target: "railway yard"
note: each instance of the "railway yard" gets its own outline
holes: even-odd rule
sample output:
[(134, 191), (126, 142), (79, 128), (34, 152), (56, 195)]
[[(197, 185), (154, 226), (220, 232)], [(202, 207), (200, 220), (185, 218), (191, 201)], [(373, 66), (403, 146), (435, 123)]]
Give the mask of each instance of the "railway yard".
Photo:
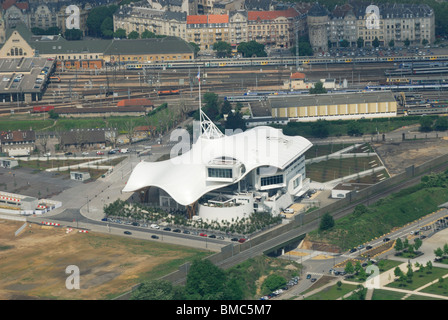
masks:
[[(33, 107), (53, 105), (56, 112), (68, 107), (83, 108), (104, 108), (116, 106), (119, 100), (131, 98), (149, 98), (156, 107), (165, 102), (176, 105), (181, 101), (192, 110), (198, 106), (198, 68), (193, 65), (191, 67), (133, 68), (129, 65), (109, 66), (98, 69), (84, 71), (78, 70), (57, 69), (51, 73), (52, 79), (48, 82), (40, 100), (26, 103), (22, 101), (0, 102), (0, 115), (32, 112)], [(387, 61), (363, 63), (352, 61), (348, 63), (303, 63), (299, 70), (305, 74), (307, 82), (314, 83), (322, 79), (334, 79), (339, 91), (349, 90), (374, 91), (390, 90), (395, 92), (400, 104), (398, 114), (417, 114), (446, 113), (448, 97), (445, 90), (448, 85), (443, 78), (448, 72), (446, 68), (437, 73), (423, 73), (410, 74), (410, 70), (414, 70), (410, 62)], [(296, 70), (296, 66), (290, 64), (278, 65), (226, 66), (215, 66), (205, 67), (200, 70), (203, 92), (211, 91), (223, 97), (242, 97), (249, 91), (253, 93), (297, 94), (286, 90), (284, 84)], [(434, 69), (433, 63), (441, 65), (447, 62), (428, 62), (415, 63), (415, 68)], [(390, 70), (404, 70), (405, 74), (390, 76)], [(429, 85), (429, 88), (421, 88)]]

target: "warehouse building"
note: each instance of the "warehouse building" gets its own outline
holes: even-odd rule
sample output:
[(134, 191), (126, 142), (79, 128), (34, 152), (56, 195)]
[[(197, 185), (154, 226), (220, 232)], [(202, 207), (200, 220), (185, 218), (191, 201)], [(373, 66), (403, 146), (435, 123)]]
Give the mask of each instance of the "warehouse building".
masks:
[(388, 91), (384, 92), (363, 92), (320, 94), (283, 97), (283, 96), (270, 97), (268, 101), (271, 109), (271, 115), (273, 119), (280, 118), (285, 118), (296, 121), (314, 121), (320, 119), (329, 120), (352, 119), (370, 118), (389, 117), (397, 115), (397, 102), (392, 92)]

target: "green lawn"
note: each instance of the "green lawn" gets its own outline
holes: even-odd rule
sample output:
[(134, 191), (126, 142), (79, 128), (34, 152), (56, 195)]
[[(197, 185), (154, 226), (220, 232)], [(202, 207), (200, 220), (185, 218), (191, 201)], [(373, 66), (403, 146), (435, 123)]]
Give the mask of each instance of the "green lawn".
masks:
[(371, 301), (372, 300), (400, 300), (407, 294), (405, 293), (400, 292), (385, 290), (379, 289), (375, 289), (373, 293)]
[(307, 177), (314, 181), (321, 182), (331, 181), (332, 180), (354, 174), (374, 168), (376, 163), (376, 167), (381, 165), (380, 159), (376, 156), (372, 156), (370, 157), (358, 157), (348, 158), (332, 159), (311, 164), (307, 165), (306, 171)]
[(357, 286), (349, 284), (342, 284), (340, 288), (336, 285), (331, 286), (324, 289), (315, 294), (308, 297), (304, 300), (337, 300), (337, 299), (354, 290), (357, 289)]
[[(394, 288), (409, 290), (415, 290), (435, 280), (436, 280), (445, 275), (448, 274), (448, 269), (433, 267), (431, 273), (415, 271), (411, 283), (405, 282), (402, 283), (398, 281), (395, 281), (387, 285), (387, 287)], [(432, 290), (436, 290), (434, 287)], [(426, 290), (422, 292), (427, 292)], [(445, 289), (441, 290), (444, 291)]]
[(437, 210), (440, 204), (448, 201), (448, 189), (439, 187), (420, 189), (416, 188), (410, 188), (413, 192), (409, 194), (405, 191), (400, 192), (399, 195), (393, 194), (368, 207), (365, 212), (354, 213), (335, 221), (335, 226), (329, 230), (318, 232), (314, 231), (309, 234), (312, 240), (317, 240), (326, 242), (336, 245), (342, 249), (349, 249), (372, 240), (389, 232), (394, 228), (403, 226), (408, 223)]
[(349, 144), (340, 144), (320, 145), (313, 145), (305, 154), (305, 159), (315, 158), (318, 157), (331, 154), (338, 151), (343, 149), (352, 145), (351, 143)]
[[(439, 295), (448, 296), (448, 279), (444, 278), (442, 283), (441, 283), (438, 281), (430, 286), (427, 287), (420, 291), (422, 292)], [(448, 271), (446, 268), (446, 273), (448, 273)]]

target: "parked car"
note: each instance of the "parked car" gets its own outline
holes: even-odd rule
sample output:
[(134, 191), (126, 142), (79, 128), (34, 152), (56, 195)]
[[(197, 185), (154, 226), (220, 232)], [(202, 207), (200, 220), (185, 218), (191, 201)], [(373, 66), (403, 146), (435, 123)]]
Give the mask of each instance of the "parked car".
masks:
[(99, 155), (104, 155), (104, 152), (100, 151), (97, 151), (96, 154)]
[(240, 238), (238, 241), (238, 242), (243, 243), (247, 240), (244, 238)]
[(231, 241), (238, 241), (240, 239), (236, 238), (231, 238)]
[(129, 235), (133, 234), (129, 231), (124, 231), (124, 234)]
[(216, 235), (210, 235), (209, 238), (216, 238)]
[(73, 153), (71, 152), (66, 152), (65, 154), (66, 156), (71, 155), (73, 155)]
[(157, 229), (161, 228), (156, 224), (151, 224), (151, 228)]
[(182, 231), (179, 229), (174, 229), (173, 232), (179, 233)]
[(166, 227), (162, 230), (167, 231), (171, 231), (171, 228), (167, 227)]
[(207, 234), (203, 233), (198, 234), (203, 237), (207, 237)]
[(384, 237), (383, 242), (387, 242), (390, 241), (390, 238), (385, 238)]
[(372, 246), (368, 245), (367, 247), (366, 245), (366, 250), (368, 250), (372, 249)]
[(158, 239), (160, 238), (156, 235), (152, 235), (151, 238), (154, 239)]

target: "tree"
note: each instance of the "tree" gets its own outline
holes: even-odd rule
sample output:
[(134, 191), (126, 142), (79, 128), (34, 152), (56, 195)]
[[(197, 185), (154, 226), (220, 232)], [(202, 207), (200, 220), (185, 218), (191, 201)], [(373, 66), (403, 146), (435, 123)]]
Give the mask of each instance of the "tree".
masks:
[(397, 251), (402, 251), (404, 249), (402, 240), (400, 239), (402, 238), (397, 238), (396, 242), (395, 243), (394, 249)]
[(126, 31), (124, 29), (120, 28), (118, 28), (113, 34), (114, 37), (116, 38), (125, 39), (126, 37)]
[(422, 116), (419, 121), (420, 127), (420, 131), (424, 132), (428, 132), (432, 130), (433, 121), (432, 118), (426, 116)]
[(337, 282), (337, 286), (338, 288), (336, 289), (341, 290), (342, 282), (340, 280)]
[(372, 42), (372, 46), (376, 48), (379, 47), (380, 43), (378, 38), (376, 36), (375, 38)]
[(410, 43), (410, 41), (407, 37), (405, 41), (404, 40), (404, 45), (407, 47), (409, 47)]
[(444, 255), (448, 255), (448, 244), (445, 244), (443, 248), (443, 251)]
[(422, 243), (422, 240), (420, 238), (416, 238), (414, 241), (414, 245), (413, 246), (416, 251), (419, 251), (417, 250), (421, 247)]
[(113, 34), (114, 36), (113, 25), (113, 19), (110, 17), (106, 17), (103, 21), (100, 28), (102, 36), (106, 38), (112, 38)]
[(195, 55), (197, 55), (200, 50), (199, 44), (198, 46), (197, 44), (193, 42), (189, 42), (189, 44), (193, 47)]
[(138, 32), (137, 31), (133, 31), (129, 33), (127, 38), (130, 39), (138, 39), (140, 36)]
[(246, 42), (241, 42), (239, 46), (237, 47), (237, 51), (242, 54), (243, 57), (265, 57), (268, 55), (265, 51), (265, 46), (253, 40), (252, 41)]
[(397, 266), (394, 270), (394, 275), (399, 278), (399, 276), (400, 278), (402, 274), (403, 276), (403, 274), (402, 270), (398, 267)]
[(223, 300), (243, 300), (244, 298), (244, 292), (243, 288), (245, 284), (244, 283), (241, 279), (233, 278), (229, 278), (225, 284), (225, 286), (223, 292)]
[(427, 274), (432, 273), (432, 266), (433, 266), (431, 261), (429, 259), (426, 264), (426, 269), (427, 271), (425, 272), (429, 273)]
[(144, 30), (141, 35), (140, 37), (143, 39), (154, 38), (156, 37), (156, 34), (148, 30)]
[(347, 48), (350, 44), (350, 42), (348, 40), (344, 39), (340, 41), (339, 45), (344, 48)]
[[(101, 6), (91, 9), (89, 13), (87, 18), (86, 23), (88, 30), (88, 34), (92, 36), (98, 37), (102, 37), (103, 35), (102, 25), (105, 19), (109, 17), (112, 21), (114, 12), (118, 9), (118, 5), (111, 5), (109, 6)], [(108, 30), (112, 32), (110, 35), (111, 37), (113, 33), (113, 24), (107, 23)]]
[(262, 285), (262, 287), (264, 287), (268, 289), (271, 292), (280, 288), (286, 285), (287, 282), (285, 278), (279, 275), (275, 274), (271, 274), (265, 279)]
[(357, 274), (363, 269), (361, 264), (360, 261), (357, 261), (354, 267), (355, 274)]
[(319, 81), (314, 84), (314, 86), (309, 91), (310, 94), (323, 94), (327, 93), (327, 91), (324, 87), (322, 82), (320, 81)]
[(224, 100), (224, 101), (221, 107), (221, 115), (223, 116), (228, 114), (232, 111), (232, 107), (230, 102), (228, 100)]
[(65, 39), (68, 40), (81, 40), (83, 35), (82, 31), (78, 29), (67, 29), (64, 34)]
[(391, 40), (390, 40), (388, 44), (390, 46), (388, 47), (392, 47), (390, 48), (394, 47), (395, 43), (393, 39)]
[(328, 124), (326, 120), (322, 120), (320, 119), (311, 124), (311, 135), (314, 137), (320, 138), (324, 138), (328, 136), (329, 135)]
[(422, 45), (424, 45), (424, 46), (428, 44), (430, 42), (426, 39), (423, 39), (422, 41)]
[(170, 281), (162, 280), (151, 280), (141, 284), (136, 291), (132, 293), (131, 300), (174, 300), (175, 295), (175, 291), (173, 286)]
[(348, 123), (347, 130), (347, 134), (350, 136), (361, 136), (362, 134), (362, 125), (357, 121), (352, 121)]
[(213, 264), (210, 260), (205, 259), (203, 260), (195, 260), (192, 264), (188, 273), (185, 288), (186, 299), (219, 300), (223, 297), (223, 292), (226, 280), (226, 276), (223, 270)]
[(344, 269), (345, 272), (350, 275), (353, 275), (354, 271), (354, 269), (353, 265), (351, 261), (348, 261), (346, 264), (346, 265)]
[(364, 281), (367, 279), (367, 274), (364, 268), (361, 268), (359, 271), (358, 276), (359, 280)]
[(447, 117), (443, 116), (437, 118), (434, 125), (434, 129), (438, 131), (446, 131), (448, 128), (448, 121)]
[(203, 110), (212, 121), (216, 120), (218, 119), (220, 115), (219, 104), (219, 96), (216, 94), (212, 92), (208, 92), (203, 95), (203, 100), (205, 104)]
[(358, 48), (362, 48), (364, 45), (364, 39), (360, 37), (357, 39), (357, 46)]
[(319, 228), (322, 231), (331, 229), (334, 225), (334, 219), (329, 213), (325, 213), (322, 217)]
[(443, 252), (443, 251), (440, 247), (438, 248), (435, 250), (434, 249), (434, 253), (438, 259), (441, 259), (442, 258), (444, 253)]
[(51, 119), (55, 119), (55, 120), (59, 118), (59, 114), (57, 113), (53, 110), (49, 110), (48, 113), (48, 114)]
[[(299, 38), (299, 56), (313, 56), (314, 53), (311, 45), (307, 36), (303, 36)], [(296, 46), (293, 46), (290, 50), (290, 51), (295, 57), (297, 54)]]
[(230, 44), (224, 41), (218, 41), (213, 44), (213, 50), (216, 51), (218, 59), (219, 58), (229, 57), (231, 54), (232, 48)]
[(236, 130), (236, 129), (240, 129), (243, 131), (247, 130), (246, 129), (246, 123), (243, 118), (241, 112), (237, 111), (233, 112), (232, 111), (228, 113), (225, 126), (225, 129)]

